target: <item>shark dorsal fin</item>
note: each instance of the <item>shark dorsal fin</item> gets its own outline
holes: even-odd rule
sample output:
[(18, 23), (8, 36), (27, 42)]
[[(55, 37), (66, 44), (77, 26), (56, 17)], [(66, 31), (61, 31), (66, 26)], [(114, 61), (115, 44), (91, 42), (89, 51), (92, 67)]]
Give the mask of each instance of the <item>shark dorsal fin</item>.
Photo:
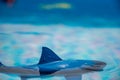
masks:
[(42, 51), (41, 58), (38, 64), (43, 64), (56, 61), (63, 60), (61, 58), (56, 55), (53, 51), (46, 47), (42, 47)]

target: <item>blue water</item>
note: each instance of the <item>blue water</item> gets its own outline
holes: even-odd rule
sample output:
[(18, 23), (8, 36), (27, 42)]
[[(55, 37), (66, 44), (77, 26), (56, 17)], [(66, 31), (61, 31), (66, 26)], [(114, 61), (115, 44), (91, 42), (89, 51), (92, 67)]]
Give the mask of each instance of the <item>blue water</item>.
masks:
[[(120, 25), (120, 4), (119, 0), (99, 0), (101, 1), (95, 0), (83, 0), (85, 1), (79, 0), (48, 0), (16, 0), (12, 7), (9, 7), (4, 4), (1, 1), (0, 6), (0, 23), (17, 23), (39, 24), (44, 24), (42, 25), (51, 24), (62, 24), (82, 26), (91, 27), (119, 27)], [(49, 10), (42, 8), (42, 6), (50, 4), (54, 4), (57, 3), (66, 3), (71, 5), (71, 7), (70, 9), (54, 8)]]
[[(91, 73), (83, 75), (83, 80), (120, 80), (120, 35), (119, 37), (120, 31), (120, 1), (118, 0), (73, 0), (20, 0), (16, 0), (16, 2), (10, 6), (10, 5), (7, 4), (0, 1), (0, 61), (5, 65), (10, 66), (29, 65), (36, 64), (39, 60), (41, 53), (42, 46), (45, 46), (50, 48), (54, 51), (63, 59), (81, 59), (98, 60), (103, 61), (107, 63), (107, 65), (104, 70), (105, 71), (99, 72)], [(12, 75), (0, 74), (0, 80), (20, 80), (19, 76)], [(51, 77), (53, 78), (49, 78), (41, 79), (44, 80), (65, 80), (64, 77)], [(39, 78), (34, 78), (36, 79), (28, 79), (30, 80), (42, 80)]]

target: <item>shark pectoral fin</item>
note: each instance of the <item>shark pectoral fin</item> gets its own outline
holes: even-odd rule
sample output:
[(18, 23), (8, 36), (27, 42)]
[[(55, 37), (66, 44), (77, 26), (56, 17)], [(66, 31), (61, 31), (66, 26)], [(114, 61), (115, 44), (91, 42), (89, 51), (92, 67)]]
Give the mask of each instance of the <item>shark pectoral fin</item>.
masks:
[(82, 75), (69, 75), (64, 77), (66, 78), (64, 79), (69, 80), (82, 80)]
[(27, 80), (27, 78), (22, 76), (20, 76), (21, 80)]

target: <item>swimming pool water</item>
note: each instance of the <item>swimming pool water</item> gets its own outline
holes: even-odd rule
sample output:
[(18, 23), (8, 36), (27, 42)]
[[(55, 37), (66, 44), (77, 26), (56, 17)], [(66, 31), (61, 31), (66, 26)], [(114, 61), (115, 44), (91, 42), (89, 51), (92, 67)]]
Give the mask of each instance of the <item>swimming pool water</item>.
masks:
[[(107, 65), (104, 70), (105, 71), (99, 72), (91, 73), (83, 75), (83, 80), (119, 80), (120, 78), (120, 63), (119, 65), (120, 59), (120, 38), (119, 33), (120, 35), (120, 29), (118, 28), (85, 28), (81, 26), (82, 27), (70, 27), (66, 25), (55, 25), (43, 26), (24, 24), (1, 24), (0, 31), (0, 57), (1, 62), (5, 65), (12, 66), (14, 66), (36, 64), (39, 60), (41, 54), (41, 50), (42, 46), (45, 46), (50, 48), (56, 52), (62, 59), (83, 59), (98, 60), (103, 61), (107, 63)], [(0, 78), (2, 80), (20, 80), (20, 78), (16, 76), (9, 76), (4, 74), (0, 74), (1, 77)], [(58, 77), (54, 77), (52, 78), (47, 78), (42, 80), (65, 80), (64, 78)], [(34, 80), (41, 80), (42, 79), (38, 78)], [(34, 79), (31, 79), (29, 80), (33, 80)]]
[[(0, 0), (0, 60), (3, 64), (7, 66), (11, 66), (30, 65), (35, 64), (39, 61), (41, 54), (41, 50), (43, 46), (49, 47), (50, 48), (54, 51), (63, 59), (83, 59), (98, 60), (103, 61), (107, 63), (107, 65), (104, 70), (105, 71), (86, 74), (83, 75), (83, 80), (120, 80), (120, 1), (118, 0), (63, 0), (16, 0), (14, 1), (16, 2), (11, 5), (1, 2), (4, 0)], [(19, 76), (12, 75), (8, 75), (0, 73), (0, 80), (20, 80)], [(41, 79), (44, 80), (65, 80), (64, 77), (51, 77), (53, 78), (49, 78)], [(40, 78), (35, 78), (37, 79), (28, 79), (31, 80), (41, 80)]]

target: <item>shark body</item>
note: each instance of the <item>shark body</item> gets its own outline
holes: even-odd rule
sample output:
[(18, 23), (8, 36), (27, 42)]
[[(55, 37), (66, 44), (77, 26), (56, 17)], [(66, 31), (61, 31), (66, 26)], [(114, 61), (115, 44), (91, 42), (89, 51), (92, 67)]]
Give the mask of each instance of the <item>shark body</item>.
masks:
[(21, 66), (17, 67), (11, 66), (6, 66), (1, 63), (0, 64), (0, 73), (10, 74), (14, 74), (20, 76), (21, 78), (21, 80), (27, 80), (29, 78), (35, 78), (40, 77), (42, 78), (50, 76), (50, 77), (55, 76), (64, 76), (66, 80), (82, 80), (82, 74), (84, 74), (90, 72), (98, 71), (102, 71), (103, 69), (106, 65), (106, 63), (101, 61), (91, 60), (63, 60), (54, 53), (53, 51), (46, 47), (43, 47), (42, 50), (42, 54), (39, 62), (38, 63), (38, 64), (26, 66)]

